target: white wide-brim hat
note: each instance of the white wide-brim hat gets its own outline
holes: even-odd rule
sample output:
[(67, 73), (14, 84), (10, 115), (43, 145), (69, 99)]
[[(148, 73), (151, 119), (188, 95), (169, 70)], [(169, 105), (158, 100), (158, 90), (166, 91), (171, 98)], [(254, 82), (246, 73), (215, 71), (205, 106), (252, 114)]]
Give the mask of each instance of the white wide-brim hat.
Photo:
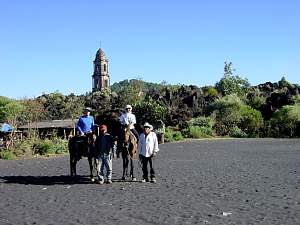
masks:
[(153, 128), (153, 126), (147, 122), (143, 125), (144, 129), (145, 127), (149, 127), (151, 131)]

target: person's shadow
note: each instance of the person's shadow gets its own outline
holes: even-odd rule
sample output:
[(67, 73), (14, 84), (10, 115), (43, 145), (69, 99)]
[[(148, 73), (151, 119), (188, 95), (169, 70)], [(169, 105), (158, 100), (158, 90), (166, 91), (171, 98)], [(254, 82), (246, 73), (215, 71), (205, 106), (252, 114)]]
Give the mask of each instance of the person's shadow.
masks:
[(72, 176), (62, 175), (60, 176), (4, 176), (0, 177), (0, 184), (3, 183), (12, 183), (16, 184), (33, 185), (63, 185), (82, 184), (86, 184), (93, 183), (89, 177), (87, 176)]

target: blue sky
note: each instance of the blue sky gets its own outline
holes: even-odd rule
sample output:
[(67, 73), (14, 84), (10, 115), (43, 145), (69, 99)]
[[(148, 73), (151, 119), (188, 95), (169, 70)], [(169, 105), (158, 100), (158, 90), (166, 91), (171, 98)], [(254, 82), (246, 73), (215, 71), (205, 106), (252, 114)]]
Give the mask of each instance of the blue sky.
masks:
[(237, 75), (248, 79), (252, 86), (269, 81), (276, 82), (283, 76), (290, 82), (299, 84), (300, 42), (300, 0), (253, 0), (249, 1), (231, 0), (224, 1), (220, 0), (128, 0), (124, 1), (80, 0), (76, 1), (72, 0), (0, 0), (0, 80), (1, 84), (0, 95), (12, 98), (36, 97), (42, 94), (58, 91), (64, 94), (83, 94), (91, 90), (91, 78), (93, 71), (93, 61), (100, 44), (110, 61), (110, 69), (111, 83), (129, 79), (139, 78), (145, 81), (158, 83), (165, 81), (170, 84), (193, 84), (198, 86), (213, 85), (222, 78), (224, 61), (232, 62)]

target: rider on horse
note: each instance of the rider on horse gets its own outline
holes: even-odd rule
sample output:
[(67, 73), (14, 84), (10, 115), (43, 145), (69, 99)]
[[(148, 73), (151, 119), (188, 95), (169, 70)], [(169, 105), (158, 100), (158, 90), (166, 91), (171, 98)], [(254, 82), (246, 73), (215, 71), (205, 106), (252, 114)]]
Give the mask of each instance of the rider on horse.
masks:
[(90, 144), (93, 142), (93, 136), (92, 132), (93, 132), (95, 126), (94, 121), (94, 117), (90, 115), (90, 113), (92, 110), (91, 108), (87, 107), (84, 111), (84, 115), (80, 117), (77, 124), (77, 128), (80, 136), (87, 136)]
[(126, 105), (125, 109), (125, 113), (122, 113), (122, 114), (119, 119), (121, 124), (121, 128), (123, 132), (128, 125), (131, 131), (134, 135), (136, 138), (138, 143), (139, 135), (134, 126), (136, 123), (136, 118), (134, 114), (132, 112), (132, 106), (130, 105)]

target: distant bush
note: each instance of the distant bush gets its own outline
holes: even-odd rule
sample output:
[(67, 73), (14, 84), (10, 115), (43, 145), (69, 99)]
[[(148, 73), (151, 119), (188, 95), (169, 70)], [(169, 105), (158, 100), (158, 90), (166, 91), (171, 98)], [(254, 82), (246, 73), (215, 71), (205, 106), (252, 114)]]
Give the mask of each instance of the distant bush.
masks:
[(300, 104), (296, 104), (294, 105), (287, 105), (276, 111), (270, 121), (271, 122), (272, 130), (272, 136), (277, 137), (292, 137), (297, 136), (299, 135), (300, 119)]
[(247, 136), (247, 134), (239, 128), (238, 127), (234, 127), (230, 129), (228, 135), (231, 137), (242, 138), (246, 138)]
[(188, 120), (188, 125), (190, 126), (194, 126), (210, 128), (212, 129), (212, 128), (214, 124), (214, 120), (210, 117), (209, 117), (199, 116), (201, 117), (193, 118), (189, 121)]
[(10, 160), (15, 158), (15, 156), (12, 151), (8, 150), (2, 150), (4, 151), (0, 151), (0, 158), (3, 159)]
[(241, 117), (239, 124), (238, 122), (238, 127), (240, 128), (251, 137), (258, 137), (259, 135), (259, 131), (263, 126), (263, 118), (261, 112), (247, 105), (241, 105), (240, 109)]
[(192, 138), (201, 138), (208, 137), (212, 136), (212, 128), (206, 127), (194, 126), (190, 126), (183, 131), (185, 137)]
[(193, 118), (189, 121), (188, 122), (188, 127), (182, 131), (182, 132), (185, 137), (192, 138), (199, 138), (212, 136), (213, 132), (213, 128), (214, 122), (213, 118), (201, 116), (202, 117)]
[(66, 140), (58, 139), (60, 138), (56, 138), (53, 140), (47, 140), (49, 139), (42, 140), (35, 145), (34, 148), (34, 154), (46, 155), (47, 154), (60, 154), (66, 152), (68, 152), (68, 144)]
[(32, 155), (33, 153), (33, 147), (38, 140), (39, 139), (30, 138), (32, 139), (26, 139), (15, 144), (15, 145), (12, 149), (12, 150), (16, 156), (25, 155), (23, 154), (28, 154)]
[(165, 134), (164, 138), (165, 142), (170, 142), (182, 140), (184, 139), (180, 131), (175, 131), (170, 128), (167, 128)]

